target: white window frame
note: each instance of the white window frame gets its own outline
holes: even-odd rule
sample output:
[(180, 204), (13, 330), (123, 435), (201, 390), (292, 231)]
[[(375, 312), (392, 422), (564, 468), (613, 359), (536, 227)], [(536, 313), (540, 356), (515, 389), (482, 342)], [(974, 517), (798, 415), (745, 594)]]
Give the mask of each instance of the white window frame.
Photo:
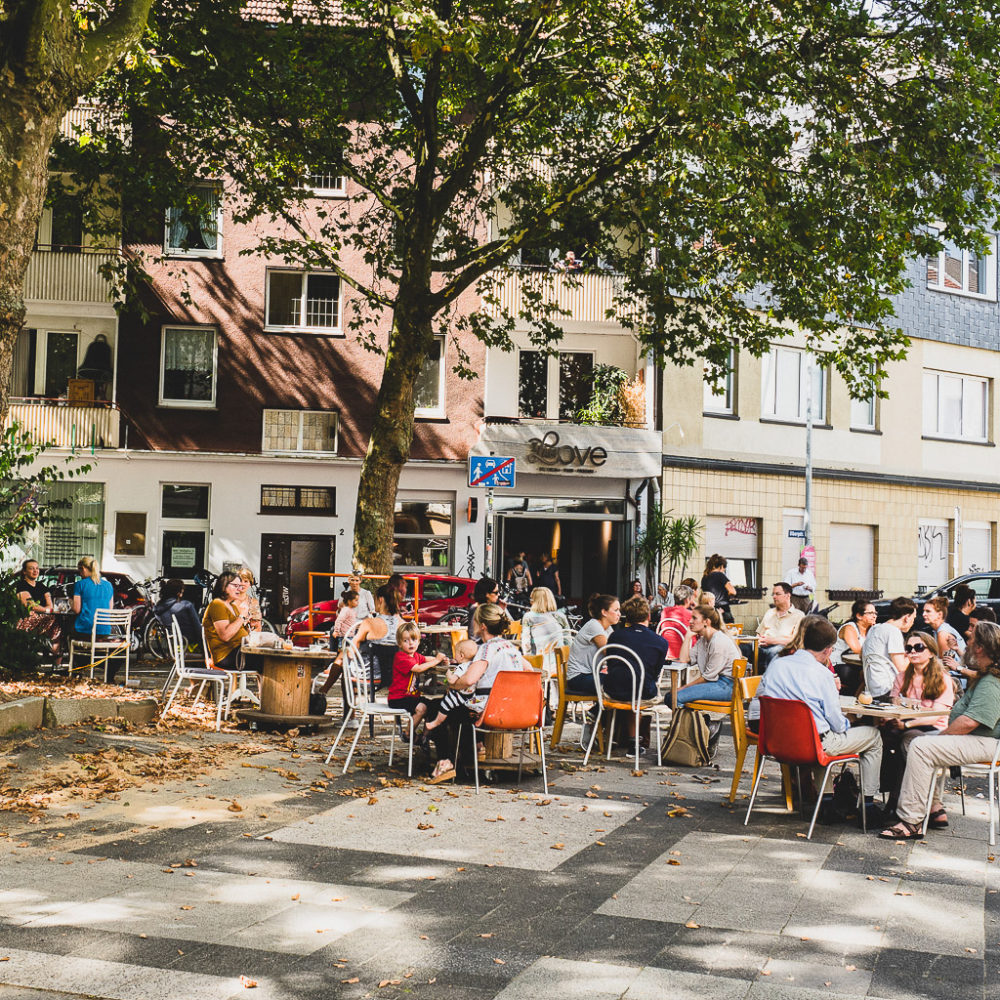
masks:
[[(261, 443), (262, 454), (276, 455), (311, 456), (330, 456), (337, 455), (339, 450), (339, 434), (340, 426), (339, 415), (336, 411), (320, 410), (301, 410), (270, 407), (262, 410)], [(298, 417), (297, 445), (295, 449), (273, 449), (267, 447), (265, 430), (266, 426), (267, 414), (272, 412), (283, 413), (297, 413)], [(332, 449), (328, 450), (303, 449), (303, 417), (311, 414), (321, 414), (332, 417), (334, 423)]]
[[(761, 418), (765, 420), (805, 424), (806, 374), (808, 367), (805, 363), (807, 351), (803, 348), (772, 345), (768, 355), (763, 358), (761, 390)], [(777, 394), (780, 388), (777, 377), (778, 361), (782, 354), (794, 355), (798, 356), (798, 393), (796, 415), (792, 416), (777, 412)], [(827, 404), (829, 385), (829, 371), (820, 358), (814, 358), (815, 369), (820, 372), (820, 399), (813, 398), (813, 421), (826, 424)]]
[[(335, 174), (331, 171), (321, 172), (307, 173), (303, 179), (303, 186), (310, 196), (328, 198), (347, 198), (346, 184), (347, 180), (346, 175)], [(333, 177), (336, 183), (334, 187), (320, 187), (312, 186), (309, 182), (312, 178), (320, 176)]]
[[(267, 269), (266, 274), (265, 317), (265, 331), (274, 332), (305, 332), (329, 335), (342, 335), (343, 291), (343, 283), (334, 272), (303, 270), (277, 267)], [(306, 316), (305, 302), (309, 276), (326, 276), (338, 278), (337, 316), (335, 324), (331, 326), (311, 326), (304, 323), (289, 325), (273, 324), (269, 323), (271, 295), (271, 277), (276, 274), (297, 274), (301, 277), (300, 316)]]
[[(992, 235), (988, 237), (989, 247), (986, 255), (976, 255), (967, 250), (953, 247), (954, 251), (961, 254), (962, 288), (957, 288), (947, 285), (945, 265), (947, 254), (947, 248), (943, 248), (937, 255), (937, 280), (932, 283), (930, 267), (931, 256), (925, 257), (926, 275), (926, 286), (930, 290), (988, 301), (997, 301), (997, 237)], [(969, 261), (971, 256), (979, 256), (984, 260), (985, 290), (977, 292), (968, 289), (968, 271)], [(937, 227), (938, 234), (946, 227)]]
[[(924, 437), (954, 441), (976, 443), (988, 443), (990, 434), (991, 380), (988, 378), (925, 368), (922, 375), (922, 399), (926, 402), (928, 379), (935, 378), (934, 398), (935, 410), (932, 421), (925, 405), (922, 422), (922, 432)], [(965, 433), (964, 412), (960, 421), (961, 425), (958, 436), (941, 430), (941, 378), (959, 379), (962, 384), (962, 399), (963, 411), (967, 386), (983, 387), (982, 424), (975, 434)]]
[(703, 374), (703, 413), (711, 415), (733, 415), (735, 411), (735, 350), (730, 348), (727, 373), (723, 383), (723, 389), (721, 393), (715, 392), (714, 387)]
[(208, 191), (214, 193), (216, 200), (215, 222), (217, 241), (217, 248), (213, 250), (192, 248), (187, 250), (179, 247), (170, 247), (170, 221), (172, 208), (168, 208), (165, 217), (164, 239), (163, 243), (165, 256), (173, 258), (224, 259), (223, 226), (223, 203), (221, 185), (205, 182), (192, 185), (191, 190), (196, 191)]
[[(161, 327), (161, 346), (159, 368), (158, 406), (183, 409), (214, 409), (216, 405), (218, 382), (218, 330), (213, 326), (165, 324)], [(170, 331), (187, 333), (194, 332), (204, 332), (212, 335), (212, 392), (210, 400), (181, 400), (164, 397), (165, 358), (167, 338)]]
[[(873, 431), (877, 429), (878, 419), (878, 398), (876, 394), (876, 388), (873, 383), (870, 395), (862, 399), (850, 398), (850, 429), (857, 431)], [(861, 417), (862, 407), (866, 407), (866, 414)], [(869, 367), (869, 376), (873, 375), (874, 369)]]
[(435, 342), (438, 352), (438, 382), (437, 405), (433, 407), (416, 407), (414, 413), (416, 417), (431, 418), (443, 418), (446, 412), (445, 391), (446, 382), (445, 378), (446, 370), (445, 361), (446, 341), (444, 335), (436, 335)]

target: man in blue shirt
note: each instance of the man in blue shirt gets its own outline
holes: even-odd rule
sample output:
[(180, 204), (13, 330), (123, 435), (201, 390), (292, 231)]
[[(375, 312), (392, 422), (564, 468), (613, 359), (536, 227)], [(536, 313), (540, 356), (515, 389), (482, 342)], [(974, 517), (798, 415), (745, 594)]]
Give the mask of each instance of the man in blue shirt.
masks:
[[(882, 742), (878, 729), (871, 726), (852, 726), (841, 710), (836, 678), (826, 665), (837, 638), (837, 631), (829, 621), (819, 616), (809, 616), (804, 620), (803, 648), (787, 656), (780, 656), (773, 660), (758, 689), (759, 696), (803, 701), (813, 714), (823, 748), (830, 755), (857, 753), (860, 759), (862, 788), (867, 809), (879, 788)], [(823, 768), (815, 771), (817, 787), (822, 780)]]
[[(613, 634), (611, 642), (628, 648), (637, 655), (643, 666), (642, 674), (637, 678), (643, 700), (649, 700), (658, 696), (657, 682), (668, 652), (668, 643), (650, 629), (650, 607), (646, 599), (639, 594), (625, 601), (620, 608), (626, 625)], [(602, 684), (605, 693), (617, 700), (630, 701), (632, 697), (632, 674), (623, 663), (612, 661), (608, 666), (607, 674)]]

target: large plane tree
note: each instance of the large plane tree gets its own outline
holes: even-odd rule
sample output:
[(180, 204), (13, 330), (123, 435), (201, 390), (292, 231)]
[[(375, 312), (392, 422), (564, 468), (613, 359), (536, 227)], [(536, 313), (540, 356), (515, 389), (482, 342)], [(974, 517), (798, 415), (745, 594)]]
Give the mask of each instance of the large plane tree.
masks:
[[(735, 342), (757, 354), (796, 327), (855, 385), (906, 349), (889, 301), (903, 287), (906, 261), (937, 249), (943, 236), (975, 250), (995, 217), (993, 157), (997, 142), (998, 3), (986, 0), (943, 5), (929, 0), (829, 0), (825, 2), (700, 0), (349, 0), (240, 5), (163, 0), (154, 22), (163, 46), (183, 55), (140, 64), (106, 91), (127, 113), (132, 146), (118, 151), (143, 173), (155, 161), (169, 163), (175, 186), (199, 176), (226, 176), (238, 219), (269, 217), (284, 223), (284, 236), (266, 238), (258, 249), (299, 265), (338, 273), (349, 294), (348, 327), (385, 358), (372, 431), (361, 473), (354, 544), (356, 562), (369, 573), (390, 569), (394, 497), (414, 432), (414, 385), (441, 331), (509, 348), (514, 324), (527, 325), (536, 344), (550, 348), (559, 338), (559, 317), (539, 277), (516, 317), (499, 310), (495, 279), (527, 256), (537, 261), (553, 248), (574, 248), (621, 277), (619, 311), (653, 356), (722, 369)], [(301, 178), (317, 170), (344, 175), (355, 193), (307, 224)], [(461, 299), (474, 290), (489, 308), (470, 312)]]

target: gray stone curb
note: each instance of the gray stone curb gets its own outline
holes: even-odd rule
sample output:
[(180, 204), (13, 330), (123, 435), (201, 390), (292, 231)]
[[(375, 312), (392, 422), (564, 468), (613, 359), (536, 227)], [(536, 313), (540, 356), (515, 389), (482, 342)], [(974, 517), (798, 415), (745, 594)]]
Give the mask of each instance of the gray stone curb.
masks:
[(149, 698), (138, 701), (120, 701), (104, 698), (65, 699), (36, 696), (0, 704), (0, 736), (22, 729), (67, 726), (82, 722), (89, 718), (106, 719), (123, 719), (134, 724), (149, 723), (155, 716), (158, 706), (156, 699)]

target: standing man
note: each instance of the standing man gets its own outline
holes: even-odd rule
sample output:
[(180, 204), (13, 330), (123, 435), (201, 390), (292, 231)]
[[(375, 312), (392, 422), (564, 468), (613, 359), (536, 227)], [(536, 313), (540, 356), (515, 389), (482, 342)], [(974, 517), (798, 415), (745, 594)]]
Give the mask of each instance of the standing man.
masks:
[(792, 595), (791, 600), (794, 607), (806, 614), (811, 610), (817, 585), (816, 578), (813, 572), (808, 566), (808, 560), (804, 557), (799, 557), (797, 569), (789, 571), (785, 578), (792, 588)]
[(543, 553), (541, 557), (541, 567), (538, 572), (537, 577), (537, 585), (546, 587), (551, 590), (554, 595), (561, 596), (561, 587), (557, 564), (555, 564), (547, 553)]
[(866, 690), (874, 699), (888, 701), (896, 676), (907, 667), (903, 637), (913, 626), (916, 615), (916, 604), (908, 598), (898, 597), (890, 603), (888, 620), (873, 626), (867, 632), (862, 648), (862, 663)]
[(762, 673), (767, 667), (794, 636), (804, 615), (802, 611), (792, 605), (792, 588), (788, 582), (774, 583), (772, 591), (773, 606), (764, 615), (757, 630), (759, 642), (758, 664)]

